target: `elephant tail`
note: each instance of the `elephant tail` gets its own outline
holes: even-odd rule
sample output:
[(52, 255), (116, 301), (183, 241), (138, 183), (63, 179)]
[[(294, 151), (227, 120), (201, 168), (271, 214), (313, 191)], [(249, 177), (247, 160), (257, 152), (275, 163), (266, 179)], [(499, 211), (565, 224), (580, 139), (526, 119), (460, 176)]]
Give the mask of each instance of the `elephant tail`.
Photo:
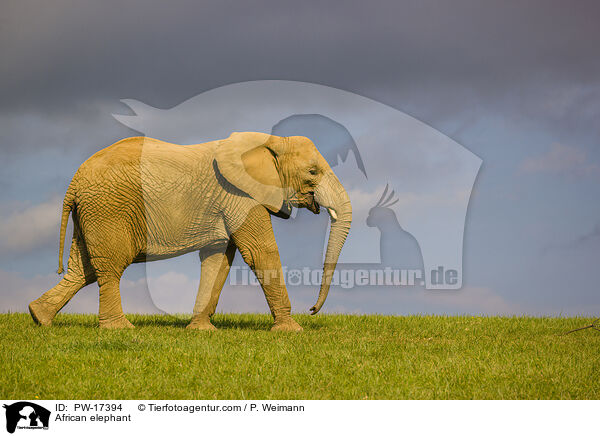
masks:
[(75, 205), (75, 190), (72, 183), (71, 183), (65, 195), (63, 202), (63, 207), (62, 212), (60, 232), (58, 268), (57, 273), (60, 274), (64, 272), (63, 264), (64, 246), (64, 242), (66, 234), (66, 229), (68, 221), (69, 216)]

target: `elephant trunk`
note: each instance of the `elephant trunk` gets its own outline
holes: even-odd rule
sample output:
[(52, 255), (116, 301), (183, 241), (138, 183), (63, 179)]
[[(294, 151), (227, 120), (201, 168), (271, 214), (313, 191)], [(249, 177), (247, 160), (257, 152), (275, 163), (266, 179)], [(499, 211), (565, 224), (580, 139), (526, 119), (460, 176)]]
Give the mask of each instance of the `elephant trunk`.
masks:
[(322, 280), (318, 299), (315, 305), (310, 309), (312, 315), (316, 314), (322, 307), (327, 297), (333, 276), (334, 271), (342, 248), (348, 234), (352, 219), (352, 209), (349, 197), (345, 190), (333, 172), (329, 172), (323, 179), (315, 191), (315, 199), (319, 205), (325, 207), (329, 212), (331, 219), (331, 225), (325, 257)]

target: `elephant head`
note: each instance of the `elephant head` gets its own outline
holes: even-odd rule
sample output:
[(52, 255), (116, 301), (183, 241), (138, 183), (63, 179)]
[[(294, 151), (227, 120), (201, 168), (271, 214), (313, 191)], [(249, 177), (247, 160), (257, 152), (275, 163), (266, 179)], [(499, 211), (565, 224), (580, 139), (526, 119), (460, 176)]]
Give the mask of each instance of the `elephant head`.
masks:
[(289, 217), (291, 207), (306, 208), (318, 215), (321, 206), (330, 214), (331, 226), (325, 258), (321, 286), (317, 303), (310, 309), (313, 315), (320, 310), (326, 299), (338, 259), (352, 221), (352, 208), (348, 195), (328, 164), (309, 138), (301, 136), (282, 137), (261, 133), (249, 132), (245, 133), (235, 133), (218, 144), (215, 158), (219, 172), (232, 184), (265, 206), (270, 212), (279, 216)]

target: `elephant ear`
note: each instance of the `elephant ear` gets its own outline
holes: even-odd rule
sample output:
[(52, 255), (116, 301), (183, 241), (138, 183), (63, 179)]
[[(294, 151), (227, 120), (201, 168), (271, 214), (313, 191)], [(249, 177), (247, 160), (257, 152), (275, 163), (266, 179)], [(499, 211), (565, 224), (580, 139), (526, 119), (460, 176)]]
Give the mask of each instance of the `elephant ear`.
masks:
[(262, 133), (248, 132), (233, 132), (228, 139), (220, 141), (216, 151), (215, 158), (220, 173), (234, 186), (243, 191), (262, 204), (274, 213), (279, 213), (283, 206), (285, 194), (277, 167), (276, 159), (281, 150), (281, 142), (282, 138)]

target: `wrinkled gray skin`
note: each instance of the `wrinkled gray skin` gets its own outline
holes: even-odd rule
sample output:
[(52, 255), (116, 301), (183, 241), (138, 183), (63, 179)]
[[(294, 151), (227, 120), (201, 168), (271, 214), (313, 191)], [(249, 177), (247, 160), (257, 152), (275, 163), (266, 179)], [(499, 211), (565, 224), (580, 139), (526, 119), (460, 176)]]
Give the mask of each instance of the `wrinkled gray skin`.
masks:
[(33, 318), (39, 324), (50, 325), (55, 314), (84, 286), (97, 280), (100, 287), (99, 318), (101, 328), (133, 328), (122, 312), (119, 282), (126, 267), (132, 263), (171, 257), (198, 250), (201, 260), (201, 279), (191, 322), (187, 328), (214, 329), (210, 321), (237, 249), (258, 277), (274, 319), (273, 330), (303, 330), (290, 316), (291, 306), (282, 276), (280, 259), (271, 223), (271, 214), (288, 218), (292, 207), (305, 207), (317, 214), (323, 206), (331, 215), (331, 229), (325, 258), (323, 279), (317, 302), (311, 311), (316, 314), (325, 302), (335, 267), (350, 226), (352, 213), (349, 197), (327, 163), (310, 140), (304, 137), (281, 137), (251, 132), (233, 133), (229, 138), (202, 144), (183, 146), (142, 137), (128, 138), (103, 149), (84, 162), (73, 178), (64, 198), (60, 237), (59, 274), (62, 270), (63, 244), (68, 216), (73, 213), (74, 230), (67, 272), (61, 281), (29, 306)]

